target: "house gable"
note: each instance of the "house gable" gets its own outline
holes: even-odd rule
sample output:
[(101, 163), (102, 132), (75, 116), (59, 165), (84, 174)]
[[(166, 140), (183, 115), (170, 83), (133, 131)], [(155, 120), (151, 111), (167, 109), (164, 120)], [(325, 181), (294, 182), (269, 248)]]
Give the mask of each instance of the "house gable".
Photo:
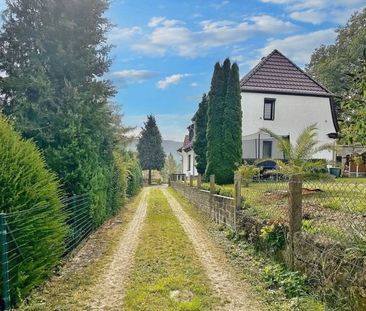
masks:
[(307, 74), (300, 68), (285, 56), (277, 50), (274, 50), (251, 70), (241, 81), (241, 88), (242, 92), (274, 93), (274, 94), (279, 93), (293, 95), (331, 97), (334, 95), (322, 85)]

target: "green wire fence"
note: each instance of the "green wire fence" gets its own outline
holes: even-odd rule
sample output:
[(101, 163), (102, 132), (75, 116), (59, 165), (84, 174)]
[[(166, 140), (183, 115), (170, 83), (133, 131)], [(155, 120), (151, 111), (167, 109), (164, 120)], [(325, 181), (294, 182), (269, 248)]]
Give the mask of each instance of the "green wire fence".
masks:
[[(60, 260), (74, 249), (93, 232), (96, 226), (91, 214), (90, 201), (89, 195), (75, 195), (63, 200), (63, 213), (54, 216), (55, 220), (53, 223), (53, 217), (48, 217), (55, 212), (46, 205), (42, 205), (20, 211), (9, 213), (0, 213), (1, 271), (1, 288), (2, 296), (0, 310), (9, 310), (12, 304), (23, 298), (36, 286), (41, 285), (45, 278), (49, 275)], [(28, 239), (35, 231), (38, 239)]]

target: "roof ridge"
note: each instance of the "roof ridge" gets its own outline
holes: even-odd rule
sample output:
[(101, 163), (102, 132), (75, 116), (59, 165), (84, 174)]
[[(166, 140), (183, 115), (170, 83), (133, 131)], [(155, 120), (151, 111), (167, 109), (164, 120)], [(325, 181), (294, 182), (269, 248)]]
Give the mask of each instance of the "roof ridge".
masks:
[[(240, 84), (243, 91), (255, 88), (259, 89), (261, 88), (270, 90), (275, 89), (280, 92), (286, 89), (291, 89), (295, 92), (303, 91), (307, 93), (321, 94), (324, 96), (335, 96), (326, 87), (317, 81), (287, 57), (275, 48), (271, 53), (261, 59), (261, 61), (246, 75), (242, 78)], [(273, 77), (278, 75), (279, 81), (283, 83), (283, 86), (277, 85), (278, 86), (273, 85)]]
[(317, 81), (308, 74), (301, 68), (292, 61), (282, 53), (278, 50), (276, 48), (273, 52), (275, 51), (285, 58), (293, 65), (299, 70), (306, 76), (311, 80), (318, 85), (324, 90), (328, 93), (331, 94), (332, 94), (326, 87), (319, 82)]
[(278, 52), (276, 49), (269, 54), (261, 59), (261, 61), (246, 75), (245, 75), (241, 81), (241, 84), (243, 84), (249, 80), (266, 62), (269, 58), (271, 56), (277, 51)]

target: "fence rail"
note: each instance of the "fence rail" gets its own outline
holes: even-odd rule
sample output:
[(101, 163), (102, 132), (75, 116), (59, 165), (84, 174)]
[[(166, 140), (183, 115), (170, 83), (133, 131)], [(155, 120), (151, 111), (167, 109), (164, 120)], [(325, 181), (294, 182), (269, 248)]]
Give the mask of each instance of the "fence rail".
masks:
[[(90, 197), (85, 194), (72, 196), (62, 200), (63, 206), (63, 218), (61, 222), (51, 223), (49, 215), (54, 212), (46, 205), (40, 205), (32, 208), (14, 212), (0, 214), (1, 252), (1, 272), (2, 280), (1, 284), (2, 298), (2, 309), (9, 310), (12, 302), (25, 297), (18, 297), (18, 289), (20, 288), (28, 292), (35, 286), (40, 285), (60, 259), (70, 253), (97, 228), (91, 214), (90, 203)], [(39, 240), (35, 242), (28, 237), (36, 230)], [(60, 231), (64, 233), (61, 238), (53, 233)], [(31, 284), (28, 279), (32, 280)]]

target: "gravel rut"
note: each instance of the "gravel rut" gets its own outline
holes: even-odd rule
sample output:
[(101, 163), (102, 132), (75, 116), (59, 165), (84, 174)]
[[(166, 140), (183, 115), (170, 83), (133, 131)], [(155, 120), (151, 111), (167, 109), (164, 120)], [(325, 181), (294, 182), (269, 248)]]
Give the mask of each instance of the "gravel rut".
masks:
[(87, 310), (122, 310), (123, 299), (125, 294), (125, 290), (134, 260), (134, 256), (139, 242), (139, 234), (141, 231), (147, 211), (147, 197), (149, 193), (149, 188), (145, 188), (143, 191), (142, 197), (132, 221), (120, 239), (119, 244), (112, 261), (106, 268), (104, 273), (97, 284), (92, 290), (92, 295), (93, 299), (89, 305)]
[(168, 201), (173, 211), (193, 245), (198, 256), (210, 280), (217, 295), (225, 303), (216, 310), (235, 311), (257, 311), (262, 310), (255, 300), (249, 293), (248, 285), (236, 278), (235, 273), (227, 261), (223, 252), (216, 246), (209, 236), (206, 230), (198, 223), (189, 216), (183, 209), (181, 205), (165, 188), (161, 188)]

